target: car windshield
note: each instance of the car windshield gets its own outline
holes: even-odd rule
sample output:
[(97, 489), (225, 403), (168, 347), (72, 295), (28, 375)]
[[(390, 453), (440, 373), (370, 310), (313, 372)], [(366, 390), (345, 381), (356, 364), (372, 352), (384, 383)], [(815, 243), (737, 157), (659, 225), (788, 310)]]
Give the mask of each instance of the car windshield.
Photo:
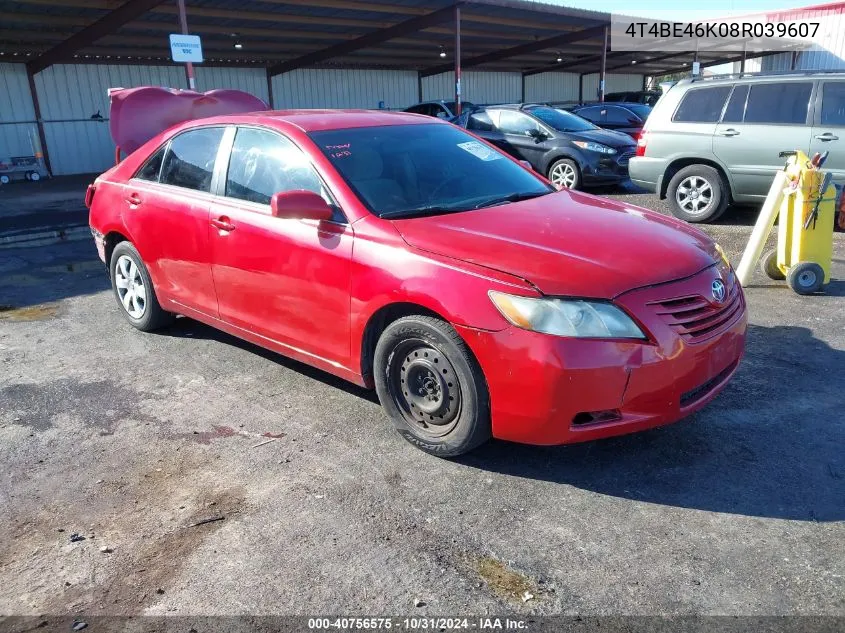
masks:
[(561, 132), (577, 132), (597, 129), (597, 126), (582, 118), (574, 114), (563, 110), (547, 107), (537, 107), (528, 109), (531, 114), (545, 123), (554, 129)]
[[(471, 102), (465, 101), (461, 101), (462, 112), (475, 107), (475, 105)], [(455, 112), (457, 105), (453, 100), (449, 102), (445, 102), (446, 107), (449, 108), (450, 111)]]
[(381, 126), (313, 132), (309, 135), (371, 212), (381, 217), (400, 218), (463, 211), (546, 195), (555, 189), (498, 151), (450, 124), (426, 124)]

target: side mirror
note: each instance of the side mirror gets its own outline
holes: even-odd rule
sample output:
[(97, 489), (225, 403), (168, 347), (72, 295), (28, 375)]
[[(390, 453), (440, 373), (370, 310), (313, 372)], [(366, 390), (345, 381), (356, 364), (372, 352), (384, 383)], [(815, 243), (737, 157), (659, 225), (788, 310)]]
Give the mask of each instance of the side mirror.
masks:
[(525, 160), (518, 160), (519, 164), (523, 166), (525, 168), (529, 170), (533, 170), (534, 169), (530, 162)]
[(547, 135), (540, 130), (535, 128), (533, 128), (528, 130), (528, 135), (534, 139), (536, 144), (542, 142), (548, 138)]
[(333, 215), (332, 209), (320, 195), (311, 191), (303, 190), (293, 190), (275, 193), (270, 200), (271, 212), (274, 217), (293, 219), (330, 220)]

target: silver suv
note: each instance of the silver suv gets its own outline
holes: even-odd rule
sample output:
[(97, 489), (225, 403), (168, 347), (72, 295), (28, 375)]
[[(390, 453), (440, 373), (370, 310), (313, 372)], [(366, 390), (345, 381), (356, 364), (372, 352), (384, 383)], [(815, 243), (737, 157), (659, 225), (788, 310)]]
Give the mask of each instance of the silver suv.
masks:
[(717, 219), (730, 204), (762, 203), (775, 174), (785, 164), (780, 152), (799, 149), (809, 154), (831, 151), (825, 167), (833, 173), (834, 183), (845, 184), (845, 72), (805, 72), (749, 74), (708, 79), (687, 79), (680, 81), (665, 93), (655, 106), (638, 141), (637, 155), (629, 164), (630, 177), (635, 184), (658, 193), (661, 199), (668, 198), (674, 216), (690, 222), (707, 222)]

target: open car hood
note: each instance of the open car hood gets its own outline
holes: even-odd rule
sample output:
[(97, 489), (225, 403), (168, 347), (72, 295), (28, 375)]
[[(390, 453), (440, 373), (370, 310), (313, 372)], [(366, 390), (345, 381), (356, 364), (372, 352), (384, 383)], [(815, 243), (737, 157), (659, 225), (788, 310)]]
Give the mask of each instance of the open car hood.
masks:
[(161, 132), (179, 123), (186, 121), (214, 116), (268, 110), (268, 104), (248, 93), (236, 90), (222, 89), (203, 93), (187, 90), (147, 86), (135, 88), (109, 88), (110, 108), (109, 126), (113, 142), (126, 154), (131, 153)]

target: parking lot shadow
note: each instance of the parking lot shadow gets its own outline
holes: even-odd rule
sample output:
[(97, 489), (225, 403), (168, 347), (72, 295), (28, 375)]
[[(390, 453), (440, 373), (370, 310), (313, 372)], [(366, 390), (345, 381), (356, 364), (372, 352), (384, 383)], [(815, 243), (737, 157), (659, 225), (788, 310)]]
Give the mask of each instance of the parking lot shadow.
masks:
[(746, 356), (735, 377), (722, 394), (699, 413), (672, 426), (606, 440), (556, 447), (533, 447), (494, 441), (457, 461), (469, 467), (574, 486), (607, 495), (663, 505), (743, 515), (807, 521), (837, 521), (845, 519), (845, 411), (842, 402), (842, 371), (845, 367), (845, 353), (814, 337), (808, 328), (786, 326), (765, 327), (750, 325)]
[(354, 396), (379, 404), (378, 399), (375, 392), (358, 386), (334, 375), (282, 355), (226, 333), (189, 318), (178, 318), (172, 326), (156, 331), (157, 335), (171, 336), (179, 338), (187, 338), (211, 340), (242, 349), (274, 362), (286, 368), (328, 385), (342, 390)]

